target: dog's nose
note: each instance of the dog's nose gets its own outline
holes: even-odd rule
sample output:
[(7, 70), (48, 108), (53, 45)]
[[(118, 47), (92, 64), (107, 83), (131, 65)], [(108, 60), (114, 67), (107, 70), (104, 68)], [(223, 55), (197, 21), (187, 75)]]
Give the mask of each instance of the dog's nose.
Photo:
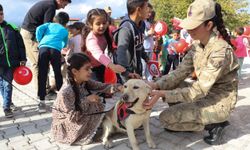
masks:
[(129, 97), (129, 95), (127, 94), (123, 94), (122, 98), (124, 101), (128, 101)]

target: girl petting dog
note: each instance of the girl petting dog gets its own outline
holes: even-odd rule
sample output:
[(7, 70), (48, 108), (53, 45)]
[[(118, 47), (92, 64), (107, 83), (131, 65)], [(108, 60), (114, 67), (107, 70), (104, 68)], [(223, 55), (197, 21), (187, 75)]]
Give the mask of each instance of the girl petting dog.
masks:
[(52, 119), (53, 117), (52, 126), (52, 133), (55, 140), (59, 142), (68, 144), (72, 144), (78, 141), (82, 144), (86, 144), (90, 143), (103, 119), (104, 113), (97, 114), (102, 111), (103, 113), (105, 106), (102, 102), (100, 97), (96, 94), (91, 93), (91, 91), (102, 93), (109, 93), (112, 91), (118, 91), (121, 86), (102, 83), (95, 81), (91, 80), (92, 67), (91, 66), (90, 59), (85, 55), (81, 53), (76, 53), (71, 55), (67, 61), (68, 65), (67, 67), (68, 83), (61, 88), (57, 96), (57, 98), (54, 104), (54, 108), (52, 112)]

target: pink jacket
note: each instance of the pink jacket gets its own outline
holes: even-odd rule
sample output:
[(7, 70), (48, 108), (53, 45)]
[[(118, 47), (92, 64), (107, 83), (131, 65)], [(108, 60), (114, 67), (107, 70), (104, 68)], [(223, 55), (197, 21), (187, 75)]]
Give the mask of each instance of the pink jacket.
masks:
[(243, 41), (245, 37), (243, 36), (238, 36), (235, 41), (236, 41), (236, 49), (235, 53), (238, 58), (248, 57), (247, 56), (246, 46)]
[(91, 60), (91, 63), (93, 67), (97, 67), (101, 65), (102, 63), (105, 67), (106, 66), (110, 63), (111, 63), (111, 59), (107, 56), (104, 53), (104, 52), (107, 47), (107, 42), (104, 35), (96, 35), (91, 31), (88, 35), (86, 39), (86, 45), (87, 51), (88, 51), (90, 55), (89, 56)]

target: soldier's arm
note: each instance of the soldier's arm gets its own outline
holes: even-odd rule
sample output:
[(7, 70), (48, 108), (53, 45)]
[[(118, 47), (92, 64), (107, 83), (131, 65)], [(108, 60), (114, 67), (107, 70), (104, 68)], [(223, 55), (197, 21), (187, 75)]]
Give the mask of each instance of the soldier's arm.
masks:
[(202, 68), (201, 73), (197, 76), (198, 80), (191, 85), (193, 86), (182, 88), (178, 88), (174, 90), (169, 91), (165, 91), (165, 97), (167, 102), (193, 102), (207, 95), (209, 91), (218, 79), (222, 77), (226, 67), (230, 64), (228, 62), (229, 58), (226, 56), (228, 56), (231, 50), (228, 50), (224, 49), (226, 50), (222, 50), (215, 52), (213, 52), (208, 59), (208, 61), (207, 65)]
[(194, 70), (193, 63), (193, 55), (194, 51), (191, 49), (195, 48), (193, 46), (188, 52), (183, 61), (177, 68), (177, 69), (171, 72), (167, 75), (163, 76), (161, 79), (156, 82), (158, 89), (163, 90), (169, 90), (173, 89), (177, 86), (178, 86), (180, 82), (184, 81), (193, 71)]

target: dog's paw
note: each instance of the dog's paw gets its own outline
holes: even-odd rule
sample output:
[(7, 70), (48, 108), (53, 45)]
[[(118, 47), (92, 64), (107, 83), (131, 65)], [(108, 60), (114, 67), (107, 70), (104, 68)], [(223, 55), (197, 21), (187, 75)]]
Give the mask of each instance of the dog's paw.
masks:
[(151, 142), (148, 142), (148, 147), (151, 148), (156, 148), (156, 146), (154, 142), (153, 141), (149, 141)]
[(109, 149), (113, 147), (113, 143), (109, 141), (105, 141), (107, 142), (103, 142), (104, 147), (105, 149)]

